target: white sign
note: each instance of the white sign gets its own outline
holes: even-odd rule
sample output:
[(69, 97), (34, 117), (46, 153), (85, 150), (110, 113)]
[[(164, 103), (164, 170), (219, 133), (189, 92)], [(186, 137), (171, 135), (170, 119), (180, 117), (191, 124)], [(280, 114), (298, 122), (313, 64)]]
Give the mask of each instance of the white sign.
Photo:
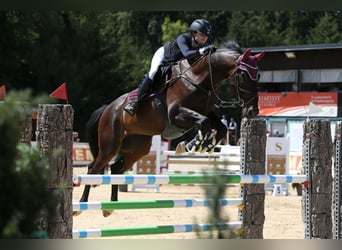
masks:
[(266, 148), (267, 155), (281, 155), (285, 156), (288, 155), (289, 147), (288, 139), (285, 137), (267, 137)]

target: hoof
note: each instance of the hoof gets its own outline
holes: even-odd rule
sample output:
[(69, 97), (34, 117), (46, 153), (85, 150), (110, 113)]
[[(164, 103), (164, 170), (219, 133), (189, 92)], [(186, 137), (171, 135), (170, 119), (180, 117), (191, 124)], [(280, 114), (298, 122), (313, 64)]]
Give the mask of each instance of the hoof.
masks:
[(77, 216), (81, 214), (83, 212), (81, 211), (73, 211), (73, 215), (72, 213), (73, 216)]
[(102, 213), (103, 211), (103, 216), (106, 217), (110, 216), (113, 212), (113, 210), (103, 210)]
[(186, 151), (189, 153), (189, 156), (195, 156), (196, 151), (197, 152), (200, 152), (201, 148), (198, 149), (200, 150), (196, 150), (196, 146), (193, 146), (190, 150)]
[(175, 151), (176, 154), (180, 154), (186, 152), (186, 146), (184, 141), (183, 141), (179, 143), (178, 144), (176, 148)]

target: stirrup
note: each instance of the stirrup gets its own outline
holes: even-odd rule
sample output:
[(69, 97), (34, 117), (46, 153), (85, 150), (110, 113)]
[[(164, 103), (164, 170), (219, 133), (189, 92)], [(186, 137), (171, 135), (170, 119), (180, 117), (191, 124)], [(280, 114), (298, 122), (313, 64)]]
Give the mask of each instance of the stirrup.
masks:
[(131, 102), (133, 103), (128, 103), (124, 108), (125, 111), (132, 116), (135, 115), (137, 108), (137, 102)]

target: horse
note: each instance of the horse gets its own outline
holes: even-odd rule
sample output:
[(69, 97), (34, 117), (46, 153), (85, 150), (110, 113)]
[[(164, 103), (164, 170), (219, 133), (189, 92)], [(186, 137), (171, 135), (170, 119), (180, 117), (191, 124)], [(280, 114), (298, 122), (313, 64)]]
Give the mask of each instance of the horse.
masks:
[[(141, 158), (149, 153), (153, 135), (162, 135), (164, 139), (176, 139), (197, 126), (198, 134), (188, 143), (184, 143), (181, 150), (206, 152), (211, 150), (226, 136), (227, 130), (215, 112), (218, 103), (223, 101), (216, 92), (216, 88), (223, 80), (227, 80), (229, 88), (235, 95), (239, 104), (242, 108), (242, 116), (249, 118), (255, 117), (258, 113), (258, 101), (257, 84), (259, 77), (259, 69), (257, 63), (263, 56), (264, 52), (252, 56), (250, 48), (243, 52), (238, 43), (229, 41), (214, 51), (202, 56), (191, 65), (186, 58), (172, 65), (169, 73), (165, 78), (166, 83), (159, 91), (144, 98), (139, 106), (136, 114), (132, 116), (124, 111), (124, 107), (130, 100), (132, 92), (126, 93), (118, 97), (108, 105), (103, 106), (94, 111), (87, 124), (88, 140), (91, 152), (95, 160), (88, 165), (88, 174), (103, 174), (106, 166), (110, 165), (111, 174), (122, 174), (132, 168), (133, 164)], [(91, 186), (85, 185), (80, 202), (87, 202)], [(118, 201), (118, 185), (112, 185), (111, 201)], [(112, 214), (113, 210), (105, 210), (102, 215), (106, 217)], [(78, 215), (82, 211), (75, 211), (72, 215)]]

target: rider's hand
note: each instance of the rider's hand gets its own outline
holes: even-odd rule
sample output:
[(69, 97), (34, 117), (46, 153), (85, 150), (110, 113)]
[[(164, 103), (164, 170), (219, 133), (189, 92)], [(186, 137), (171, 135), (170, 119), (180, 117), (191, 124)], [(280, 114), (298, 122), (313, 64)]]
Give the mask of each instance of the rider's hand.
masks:
[(201, 55), (203, 55), (209, 52), (209, 51), (213, 51), (212, 52), (216, 50), (216, 47), (213, 45), (209, 45), (207, 46), (199, 49), (200, 56)]

